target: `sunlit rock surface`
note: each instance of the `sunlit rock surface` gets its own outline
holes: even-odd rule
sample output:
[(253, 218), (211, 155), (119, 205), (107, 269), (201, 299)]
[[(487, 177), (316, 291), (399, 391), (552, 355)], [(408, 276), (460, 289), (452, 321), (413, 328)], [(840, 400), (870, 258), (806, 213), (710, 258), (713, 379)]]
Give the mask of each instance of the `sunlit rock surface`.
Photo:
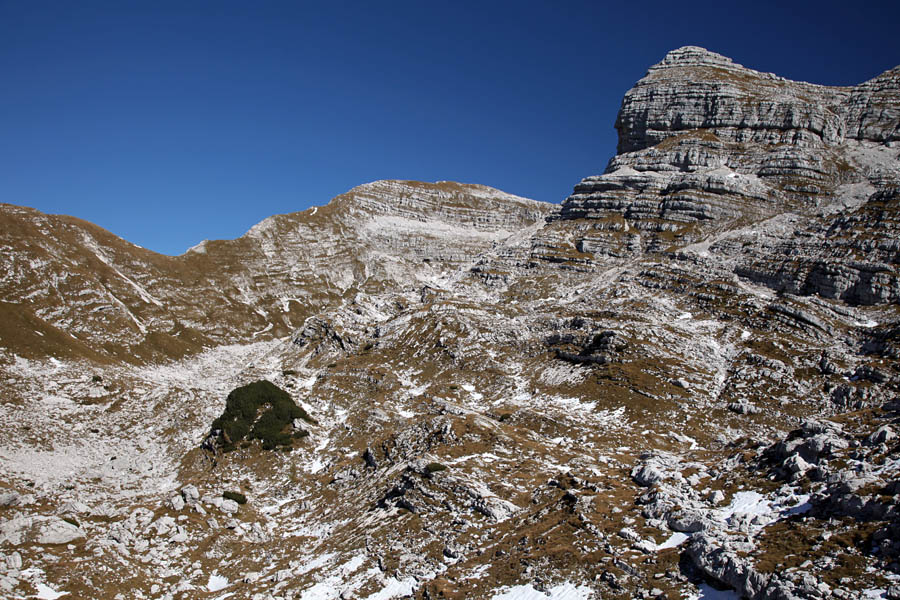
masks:
[[(389, 181), (366, 183), (314, 209), (268, 218), (236, 240), (204, 241), (177, 258), (153, 254), (86, 222), (10, 205), (0, 205), (0, 419), (0, 597), (329, 599), (334, 598), (694, 598), (712, 593), (709, 581), (754, 598), (900, 598), (898, 503), (900, 390), (898, 69), (851, 88), (829, 88), (756, 72), (706, 50), (689, 46), (671, 52), (627, 92), (616, 124), (620, 147), (603, 174), (587, 176), (560, 207), (475, 185)], [(248, 437), (227, 453), (212, 425), (233, 389), (264, 378), (284, 390), (313, 420), (287, 425), (274, 452)]]

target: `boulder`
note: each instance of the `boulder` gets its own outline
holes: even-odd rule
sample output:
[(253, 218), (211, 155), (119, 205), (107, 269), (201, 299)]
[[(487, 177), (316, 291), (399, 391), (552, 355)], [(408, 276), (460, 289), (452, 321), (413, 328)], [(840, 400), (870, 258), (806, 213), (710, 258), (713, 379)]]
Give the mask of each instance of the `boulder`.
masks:
[(35, 543), (45, 545), (67, 544), (79, 539), (85, 538), (86, 534), (81, 528), (56, 516), (30, 516), (15, 518), (0, 525), (0, 543), (6, 542), (12, 545), (19, 545), (25, 543)]
[(176, 511), (180, 511), (185, 507), (185, 502), (181, 495), (174, 495), (169, 500), (169, 505)]
[(87, 514), (91, 513), (91, 509), (85, 504), (76, 500), (64, 503), (57, 511), (58, 514), (63, 515), (74, 515)]
[(199, 502), (200, 496), (199, 491), (195, 485), (190, 485), (184, 486), (181, 490), (181, 494), (186, 504), (191, 505), (195, 504)]
[(667, 523), (672, 530), (685, 533), (694, 533), (712, 528), (713, 525), (710, 519), (706, 516), (702, 510), (686, 508), (676, 512), (669, 516)]
[(648, 464), (643, 466), (635, 467), (632, 471), (631, 475), (633, 480), (639, 485), (645, 487), (650, 487), (664, 479), (665, 475), (662, 471), (653, 465)]
[(790, 474), (804, 473), (813, 467), (808, 463), (798, 454), (793, 454), (785, 461), (784, 466)]
[(882, 425), (866, 438), (866, 445), (879, 445), (885, 443), (891, 442), (897, 439), (897, 435), (889, 425)]

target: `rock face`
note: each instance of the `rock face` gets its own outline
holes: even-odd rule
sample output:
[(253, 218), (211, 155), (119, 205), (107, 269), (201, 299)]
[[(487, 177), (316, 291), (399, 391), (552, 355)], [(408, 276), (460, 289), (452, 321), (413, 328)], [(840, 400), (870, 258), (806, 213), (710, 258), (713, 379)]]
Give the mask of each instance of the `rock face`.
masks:
[[(178, 258), (155, 255), (78, 219), (0, 205), (0, 465), (0, 589), (9, 597), (27, 597), (40, 585), (76, 597), (200, 598), (216, 590), (240, 598), (655, 598), (699, 597), (709, 577), (751, 599), (896, 597), (900, 564), (898, 419), (900, 415), (900, 192), (897, 68), (853, 88), (828, 88), (752, 71), (707, 50), (688, 46), (671, 52), (627, 93), (617, 120), (619, 151), (602, 174), (585, 177), (559, 208), (474, 185), (386, 181), (362, 185), (316, 209), (268, 218), (236, 240), (203, 242)], [(228, 394), (264, 379), (280, 390), (278, 396), (251, 402)]]
[(620, 135), (617, 151), (620, 155), (645, 149), (690, 130), (708, 130), (722, 141), (820, 147), (849, 140), (887, 142), (900, 140), (898, 103), (900, 99), (899, 72), (894, 69), (853, 88), (833, 88), (788, 80), (769, 73), (761, 73), (744, 67), (723, 56), (701, 48), (688, 46), (672, 51), (626, 94), (615, 125)]
[[(701, 48), (687, 47), (672, 51), (627, 93), (615, 124), (619, 134), (618, 152), (602, 175), (584, 178), (564, 204), (559, 219), (581, 221), (586, 232), (576, 245), (584, 252), (613, 256), (634, 256), (644, 252), (666, 252), (730, 231), (718, 250), (735, 256), (737, 274), (789, 294), (817, 294), (859, 304), (891, 303), (898, 298), (897, 188), (900, 177), (900, 69), (893, 69), (854, 88), (833, 88), (791, 81), (742, 67), (724, 57)], [(763, 248), (744, 253), (746, 244), (760, 244), (758, 232), (748, 226), (788, 211), (822, 215), (794, 231), (791, 240), (780, 234)]]
[(782, 292), (802, 295), (815, 294), (827, 298), (837, 298), (850, 303), (867, 305), (897, 303), (900, 298), (900, 279), (897, 274), (900, 263), (900, 187), (892, 187), (873, 193), (859, 208), (832, 216), (816, 218), (803, 228), (795, 230), (790, 237), (771, 245), (743, 261), (735, 270), (736, 274)]

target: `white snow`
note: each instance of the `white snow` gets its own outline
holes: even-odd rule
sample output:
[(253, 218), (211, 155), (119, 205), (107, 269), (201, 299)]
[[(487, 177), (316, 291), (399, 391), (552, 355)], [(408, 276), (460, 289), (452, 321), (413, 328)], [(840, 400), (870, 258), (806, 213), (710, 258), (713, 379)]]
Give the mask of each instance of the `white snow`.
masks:
[(719, 511), (720, 518), (724, 521), (736, 515), (768, 515), (772, 513), (772, 509), (768, 500), (761, 494), (755, 491), (742, 491), (735, 494), (730, 505)]
[(302, 592), (299, 600), (335, 600), (341, 596), (342, 592), (352, 591), (359, 586), (360, 581), (349, 583), (347, 578), (358, 570), (365, 561), (365, 557), (361, 555), (357, 555), (338, 567), (336, 571)]
[(698, 445), (695, 439), (689, 436), (679, 434), (673, 431), (669, 435), (674, 439), (683, 443), (690, 444), (690, 450), (697, 449)]
[(273, 328), (273, 324), (272, 323), (268, 323), (266, 327), (263, 329), (259, 331), (255, 332), (251, 334), (251, 338), (255, 337), (272, 329)]
[(808, 495), (797, 496), (798, 503), (794, 506), (788, 508), (782, 512), (782, 515), (787, 516), (805, 513), (812, 509), (812, 504), (809, 502), (810, 496)]
[(594, 592), (589, 588), (585, 586), (576, 586), (568, 582), (550, 588), (546, 593), (536, 589), (530, 584), (504, 588), (493, 595), (491, 600), (586, 600), (594, 597)]
[(476, 389), (474, 385), (470, 384), (462, 384), (462, 389), (470, 394), (473, 400), (477, 401), (482, 400), (484, 396), (480, 393), (475, 391)]
[(37, 591), (36, 598), (42, 600), (54, 600), (68, 594), (68, 592), (59, 592), (42, 583), (35, 584)]
[(229, 585), (229, 580), (225, 577), (214, 573), (209, 576), (209, 579), (207, 585), (207, 591), (212, 592), (218, 591), (223, 589)]
[(690, 596), (688, 600), (740, 600), (742, 597), (733, 590), (718, 590), (707, 584), (705, 582), (699, 586), (699, 594), (694, 596)]
[[(381, 590), (368, 596), (366, 600), (388, 600), (392, 598), (412, 595), (416, 587), (417, 581), (412, 577), (402, 580), (398, 580), (393, 577), (389, 577), (385, 582), (385, 587)], [(380, 572), (376, 567), (375, 572)]]
[(690, 537), (686, 534), (681, 532), (676, 532), (671, 535), (669, 539), (662, 543), (657, 546), (656, 550), (659, 551), (679, 546), (685, 542)]
[(92, 237), (85, 235), (83, 239), (86, 246), (92, 250), (99, 260), (105, 264), (125, 281), (132, 286), (141, 298), (147, 303), (152, 303), (159, 307), (164, 307), (163, 303), (152, 295), (143, 287), (125, 275), (114, 266), (111, 263), (107, 258), (100, 247)]
[(715, 512), (724, 523), (735, 517), (748, 516), (754, 518), (754, 524), (757, 528), (761, 528), (787, 516), (804, 513), (811, 509), (808, 495), (792, 496), (770, 500), (756, 491), (742, 491), (736, 493), (729, 506)]

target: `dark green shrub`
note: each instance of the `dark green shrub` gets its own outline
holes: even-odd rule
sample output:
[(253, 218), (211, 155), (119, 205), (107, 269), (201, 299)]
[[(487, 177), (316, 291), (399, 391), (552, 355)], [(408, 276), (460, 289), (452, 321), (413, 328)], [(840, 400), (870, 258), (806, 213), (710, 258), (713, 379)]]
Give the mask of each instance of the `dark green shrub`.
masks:
[(242, 493), (233, 491), (224, 491), (222, 495), (223, 498), (232, 500), (241, 505), (247, 504), (247, 499)]
[(102, 382), (102, 376), (98, 375), (93, 375), (91, 380), (93, 384), (94, 383), (98, 383)]
[(434, 462), (430, 462), (425, 467), (428, 474), (430, 474), (441, 471), (447, 470), (448, 467), (440, 463)]
[(219, 442), (227, 452), (242, 440), (260, 440), (263, 448), (269, 450), (277, 447), (291, 444), (292, 436), (290, 430), (295, 419), (301, 419), (310, 423), (316, 423), (305, 411), (294, 402), (288, 393), (266, 380), (262, 380), (237, 388), (230, 393), (226, 400), (226, 408), (222, 415), (213, 422), (212, 429), (221, 431)]
[(282, 375), (286, 377), (291, 376), (295, 376), (297, 375), (297, 371), (292, 369), (286, 369), (282, 371)]

